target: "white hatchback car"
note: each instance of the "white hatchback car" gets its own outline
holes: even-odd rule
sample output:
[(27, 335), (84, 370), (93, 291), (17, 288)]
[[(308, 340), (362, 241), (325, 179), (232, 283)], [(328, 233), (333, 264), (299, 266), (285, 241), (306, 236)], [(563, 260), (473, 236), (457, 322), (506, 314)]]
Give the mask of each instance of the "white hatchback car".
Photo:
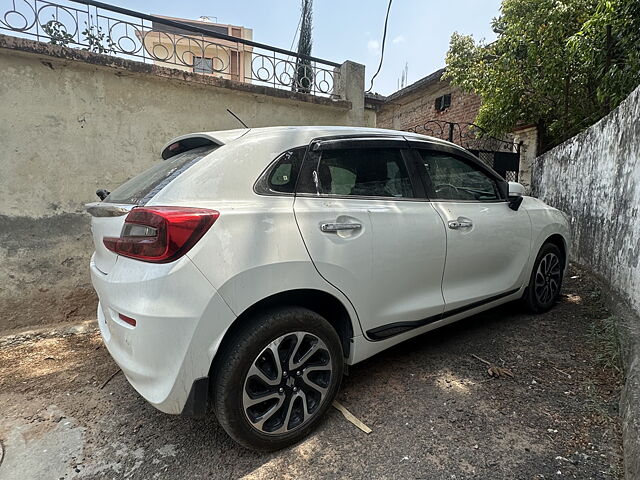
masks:
[(536, 313), (549, 309), (558, 297), (569, 252), (569, 228), (563, 213), (525, 194), (521, 185), (506, 181), (468, 152), (448, 142), (407, 132), (347, 127), (276, 127), (189, 134), (171, 141), (162, 152), (163, 161), (114, 190), (103, 201), (88, 205), (96, 250), (91, 260), (91, 277), (99, 298), (98, 319), (105, 345), (134, 388), (153, 405), (166, 413), (200, 415), (213, 411), (226, 431), (243, 446), (264, 450), (277, 449), (299, 440), (317, 424), (337, 393), (345, 364), (355, 364), (399, 342), (512, 300), (521, 299)]

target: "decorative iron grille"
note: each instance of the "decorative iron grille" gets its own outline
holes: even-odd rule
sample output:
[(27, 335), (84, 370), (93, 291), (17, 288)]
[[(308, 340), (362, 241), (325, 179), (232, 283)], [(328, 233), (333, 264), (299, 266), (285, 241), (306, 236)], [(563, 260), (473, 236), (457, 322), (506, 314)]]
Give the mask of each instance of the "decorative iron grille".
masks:
[(439, 120), (431, 120), (422, 124), (407, 129), (407, 131), (431, 136), (452, 142), (463, 147), (475, 155), (484, 163), (498, 172), (508, 181), (518, 181), (518, 176), (521, 145), (507, 138), (502, 139), (489, 135), (483, 128), (471, 123), (458, 123)]
[(16, 36), (34, 38), (39, 41), (165, 66), (171, 66), (199, 73), (209, 74), (238, 81), (322, 96), (337, 96), (334, 91), (340, 64), (309, 56), (301, 56), (294, 52), (225, 34), (219, 26), (187, 21), (178, 21), (145, 14), (90, 0), (60, 0), (56, 3), (43, 0), (0, 0), (0, 30), (13, 32)]

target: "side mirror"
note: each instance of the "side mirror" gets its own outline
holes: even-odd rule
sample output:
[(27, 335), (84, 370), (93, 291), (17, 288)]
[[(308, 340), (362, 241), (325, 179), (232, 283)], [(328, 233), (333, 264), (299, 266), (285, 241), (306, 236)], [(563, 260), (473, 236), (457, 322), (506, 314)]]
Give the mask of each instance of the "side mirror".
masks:
[(508, 182), (509, 192), (509, 197), (522, 196), (524, 196), (526, 192), (524, 186), (519, 183), (515, 182)]
[(525, 190), (524, 186), (519, 183), (515, 182), (508, 182), (509, 192), (509, 200), (508, 205), (512, 210), (517, 211), (519, 208), (523, 200), (523, 196), (525, 195)]

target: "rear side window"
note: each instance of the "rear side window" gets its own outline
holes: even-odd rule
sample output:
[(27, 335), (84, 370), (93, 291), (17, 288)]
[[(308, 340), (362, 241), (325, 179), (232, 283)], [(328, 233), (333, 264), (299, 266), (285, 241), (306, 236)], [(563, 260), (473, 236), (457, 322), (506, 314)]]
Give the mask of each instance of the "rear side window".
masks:
[(293, 193), (306, 148), (297, 148), (283, 153), (277, 160), (277, 162), (269, 174), (268, 179), (268, 187), (272, 192), (287, 193)]
[(274, 160), (258, 179), (254, 185), (254, 189), (255, 193), (264, 195), (293, 194), (295, 190), (296, 184), (305, 154), (306, 150), (306, 146), (292, 149), (284, 152), (277, 156)]
[(219, 147), (216, 145), (195, 148), (179, 154), (162, 161), (140, 174), (132, 178), (114, 190), (105, 198), (104, 202), (143, 205), (174, 179), (198, 161)]
[(318, 185), (320, 193), (329, 195), (346, 196), (413, 198), (414, 194), (406, 167), (400, 150), (395, 148), (357, 148), (354, 149), (327, 150), (323, 152), (317, 170)]

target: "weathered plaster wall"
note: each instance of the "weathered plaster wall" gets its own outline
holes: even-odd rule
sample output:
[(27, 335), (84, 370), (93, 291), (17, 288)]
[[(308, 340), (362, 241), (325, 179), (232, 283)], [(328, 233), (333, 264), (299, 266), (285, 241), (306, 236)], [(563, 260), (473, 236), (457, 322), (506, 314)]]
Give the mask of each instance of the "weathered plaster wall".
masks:
[(87, 216), (83, 211), (83, 204), (96, 200), (95, 190), (102, 187), (112, 189), (158, 160), (161, 147), (173, 137), (189, 132), (239, 128), (238, 122), (225, 111), (229, 108), (251, 126), (296, 125), (362, 125), (376, 120), (364, 112), (364, 67), (348, 61), (341, 72), (339, 89), (343, 99), (334, 100), (247, 84), (104, 56), (0, 35), (0, 187), (0, 329), (20, 324), (63, 319), (55, 309), (34, 314), (30, 319), (17, 320), (19, 302), (33, 303), (35, 297), (61, 298), (60, 293), (84, 288), (89, 292), (88, 261), (92, 248)]
[(612, 287), (624, 295), (636, 310), (640, 311), (640, 189), (640, 89), (637, 89), (620, 107), (586, 131), (543, 155), (537, 158), (534, 168), (534, 193), (545, 201), (567, 212), (571, 217), (574, 247), (574, 257), (580, 262), (589, 266), (610, 283)]
[(626, 381), (621, 400), (626, 479), (640, 479), (640, 319), (640, 157), (640, 86), (614, 111), (586, 131), (538, 158), (535, 162), (533, 180), (534, 193), (545, 201), (567, 212), (571, 217), (574, 259), (587, 266), (608, 282), (612, 290), (611, 302), (621, 319), (620, 330)]

